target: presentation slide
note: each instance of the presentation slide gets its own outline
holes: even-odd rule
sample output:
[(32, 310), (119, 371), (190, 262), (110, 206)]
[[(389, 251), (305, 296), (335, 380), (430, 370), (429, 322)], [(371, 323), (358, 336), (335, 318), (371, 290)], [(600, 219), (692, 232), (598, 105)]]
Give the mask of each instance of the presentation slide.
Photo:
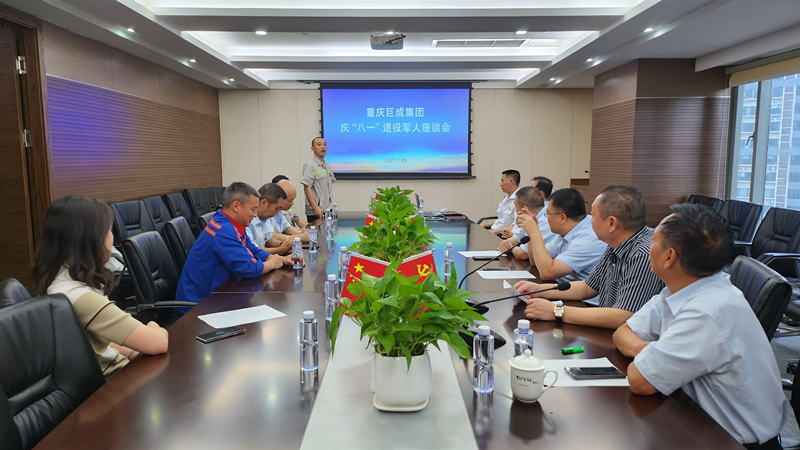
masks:
[(337, 174), (359, 174), (370, 177), (402, 173), (415, 173), (432, 176), (439, 174), (458, 175), (469, 175), (469, 122), (470, 88), (425, 88), (364, 89), (328, 88), (322, 85), (323, 135), (329, 148), (326, 160)]

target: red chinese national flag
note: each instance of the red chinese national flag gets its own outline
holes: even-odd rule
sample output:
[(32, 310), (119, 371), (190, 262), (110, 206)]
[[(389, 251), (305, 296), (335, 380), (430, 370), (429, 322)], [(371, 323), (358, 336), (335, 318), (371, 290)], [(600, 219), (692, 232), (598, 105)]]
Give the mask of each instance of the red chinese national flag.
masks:
[(379, 260), (365, 256), (353, 252), (350, 257), (346, 276), (341, 296), (354, 301), (358, 298), (348, 291), (348, 286), (357, 279), (360, 280), (365, 273), (371, 276), (378, 277), (382, 277), (389, 264), (388, 262)]
[(430, 273), (436, 273), (436, 269), (432, 251), (428, 251), (423, 253), (415, 255), (405, 259), (398, 268), (397, 272), (407, 277), (418, 276), (420, 277), (417, 282), (420, 283), (424, 281)]

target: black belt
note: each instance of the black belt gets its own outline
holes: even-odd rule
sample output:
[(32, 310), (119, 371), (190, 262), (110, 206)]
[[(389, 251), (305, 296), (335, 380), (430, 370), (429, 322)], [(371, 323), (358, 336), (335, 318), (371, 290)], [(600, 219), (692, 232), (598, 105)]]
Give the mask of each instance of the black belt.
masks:
[(777, 436), (763, 443), (744, 444), (744, 447), (749, 450), (783, 450), (779, 440), (778, 436)]

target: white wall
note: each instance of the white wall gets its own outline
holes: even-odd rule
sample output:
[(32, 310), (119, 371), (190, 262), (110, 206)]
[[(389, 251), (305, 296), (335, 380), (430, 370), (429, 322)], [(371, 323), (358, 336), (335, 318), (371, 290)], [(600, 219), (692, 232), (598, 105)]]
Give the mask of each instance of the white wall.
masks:
[[(556, 188), (569, 187), (570, 178), (588, 178), (590, 155), (592, 100), (592, 89), (551, 89), (547, 90), (475, 89), (472, 93), (472, 156), (474, 180), (342, 180), (334, 184), (334, 199), (343, 211), (363, 211), (372, 192), (378, 187), (396, 185), (415, 190), (426, 202), (426, 210), (445, 208), (465, 213), (475, 220), (480, 217), (493, 215), (503, 195), (498, 186), (501, 171), (512, 168), (520, 171), (524, 184), (537, 174), (552, 178)], [(310, 142), (320, 131), (319, 90), (226, 90), (219, 93), (220, 107), (223, 182), (245, 181), (257, 188), (268, 182), (277, 174), (285, 174), (298, 186), (303, 163), (312, 157)], [(301, 192), (295, 205), (302, 210), (302, 192)]]

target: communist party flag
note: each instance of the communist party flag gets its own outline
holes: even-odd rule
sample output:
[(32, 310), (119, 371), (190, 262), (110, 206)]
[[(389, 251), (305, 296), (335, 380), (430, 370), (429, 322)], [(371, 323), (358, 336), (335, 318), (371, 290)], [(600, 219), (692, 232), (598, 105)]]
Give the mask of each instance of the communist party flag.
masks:
[(368, 214), (367, 217), (365, 224), (365, 226), (369, 226), (372, 223), (377, 219), (374, 215), (370, 214)]
[(415, 255), (405, 259), (398, 268), (397, 272), (407, 277), (416, 276), (420, 277), (417, 282), (422, 283), (432, 271), (436, 274), (436, 269), (432, 251), (428, 251), (423, 253)]
[[(348, 285), (361, 278), (365, 273), (375, 277), (382, 277), (389, 264), (388, 262), (365, 256), (353, 252), (350, 257), (347, 273), (342, 292), (342, 296), (354, 301), (356, 297), (348, 291)], [(406, 258), (397, 269), (397, 272), (407, 277), (416, 276), (420, 277), (417, 282), (423, 282), (431, 272), (436, 272), (432, 250), (423, 253)]]

